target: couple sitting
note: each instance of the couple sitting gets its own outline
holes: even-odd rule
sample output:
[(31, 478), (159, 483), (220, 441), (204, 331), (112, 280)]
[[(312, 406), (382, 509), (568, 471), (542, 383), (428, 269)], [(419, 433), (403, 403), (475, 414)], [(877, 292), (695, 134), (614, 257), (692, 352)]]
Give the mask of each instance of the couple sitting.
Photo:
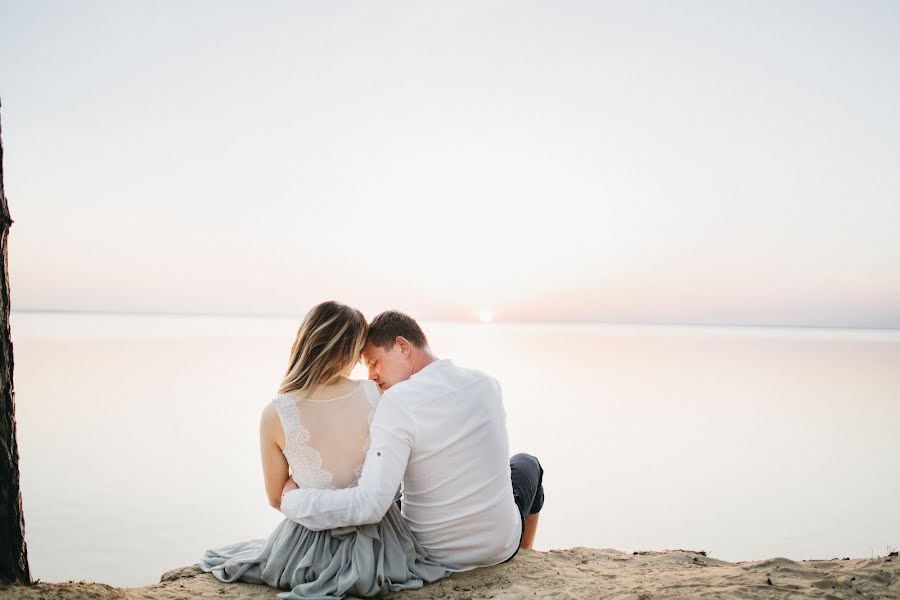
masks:
[[(395, 310), (380, 314), (368, 325), (360, 311), (332, 301), (315, 306), (303, 320), (292, 348), (289, 366), (278, 396), (263, 411), (260, 434), (264, 476), (269, 502), (286, 516), (267, 540), (251, 540), (206, 551), (199, 566), (224, 582), (245, 581), (290, 590), (277, 595), (285, 599), (341, 598), (347, 595), (370, 597), (404, 589), (414, 589), (457, 572), (509, 561), (520, 548), (531, 548), (543, 499), (541, 466), (535, 457), (521, 453), (510, 459), (500, 384), (484, 372), (460, 367), (433, 354), (416, 320)], [(354, 381), (347, 377), (360, 359), (368, 366), (370, 380)]]

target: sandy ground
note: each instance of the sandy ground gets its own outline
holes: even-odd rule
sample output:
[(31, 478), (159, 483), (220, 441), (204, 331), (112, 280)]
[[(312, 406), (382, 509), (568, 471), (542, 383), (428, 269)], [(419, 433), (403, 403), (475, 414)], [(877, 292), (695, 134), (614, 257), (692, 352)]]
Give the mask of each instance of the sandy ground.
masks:
[[(420, 590), (391, 594), (388, 598), (410, 600), (455, 599), (581, 598), (609, 598), (643, 600), (654, 598), (900, 598), (900, 558), (894, 556), (869, 559), (793, 561), (783, 558), (729, 564), (693, 551), (644, 552), (629, 554), (614, 550), (574, 548), (547, 552), (521, 551), (513, 561), (504, 565), (458, 574)], [(193, 566), (166, 572), (158, 584), (139, 588), (118, 588), (96, 583), (42, 583), (32, 586), (0, 586), (0, 598), (14, 600), (26, 599), (101, 600), (146, 598), (164, 600), (199, 598), (275, 599), (276, 589), (248, 584), (224, 584)]]

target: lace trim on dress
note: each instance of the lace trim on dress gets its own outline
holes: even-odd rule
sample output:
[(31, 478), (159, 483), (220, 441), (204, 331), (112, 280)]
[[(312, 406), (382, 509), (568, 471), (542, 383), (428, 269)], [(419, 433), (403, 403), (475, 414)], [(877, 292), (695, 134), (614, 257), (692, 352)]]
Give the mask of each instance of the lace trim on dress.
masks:
[(273, 400), (284, 429), (285, 437), (285, 445), (284, 452), (289, 464), (299, 466), (296, 470), (292, 469), (292, 477), (299, 487), (303, 488), (326, 489), (335, 489), (332, 483), (333, 475), (322, 468), (323, 460), (320, 454), (316, 449), (309, 446), (310, 433), (301, 422), (299, 410), (295, 400), (288, 396), (282, 396)]

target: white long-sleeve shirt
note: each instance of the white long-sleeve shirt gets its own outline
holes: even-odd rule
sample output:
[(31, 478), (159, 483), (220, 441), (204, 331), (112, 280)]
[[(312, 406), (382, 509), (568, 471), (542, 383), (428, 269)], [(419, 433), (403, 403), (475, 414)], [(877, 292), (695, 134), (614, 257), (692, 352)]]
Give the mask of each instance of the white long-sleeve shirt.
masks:
[(509, 462), (509, 447), (500, 385), (493, 377), (476, 370), (459, 367), (446, 358), (429, 364), (406, 381), (395, 384), (383, 394), (370, 427), (370, 445), (357, 487), (334, 490), (310, 489), (291, 490), (283, 496), (280, 510), (285, 516), (313, 530), (380, 522), (389, 507), (402, 480), (403, 487), (402, 512), (414, 535), (430, 557), (450, 570), (462, 571), (503, 562), (515, 552), (521, 536), (521, 518), (513, 498)]

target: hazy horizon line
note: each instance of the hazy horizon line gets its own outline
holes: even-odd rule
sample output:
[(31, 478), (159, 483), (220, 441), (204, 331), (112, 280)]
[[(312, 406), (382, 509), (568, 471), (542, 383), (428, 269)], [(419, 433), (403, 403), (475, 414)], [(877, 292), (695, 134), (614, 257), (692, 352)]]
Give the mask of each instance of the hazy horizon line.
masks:
[[(751, 323), (703, 322), (648, 321), (612, 321), (568, 319), (548, 320), (493, 320), (489, 322), (482, 322), (477, 319), (469, 320), (439, 319), (420, 319), (424, 322), (435, 323), (467, 324), (484, 326), (495, 325), (588, 325), (637, 326), (706, 327), (787, 329), (885, 331), (900, 331), (898, 327), (875, 327), (836, 325), (819, 325)], [(195, 317), (218, 318), (272, 319), (295, 319), (302, 320), (302, 314), (275, 313), (195, 312), (108, 310), (11, 308), (9, 313), (40, 314), (100, 315), (121, 316)]]

